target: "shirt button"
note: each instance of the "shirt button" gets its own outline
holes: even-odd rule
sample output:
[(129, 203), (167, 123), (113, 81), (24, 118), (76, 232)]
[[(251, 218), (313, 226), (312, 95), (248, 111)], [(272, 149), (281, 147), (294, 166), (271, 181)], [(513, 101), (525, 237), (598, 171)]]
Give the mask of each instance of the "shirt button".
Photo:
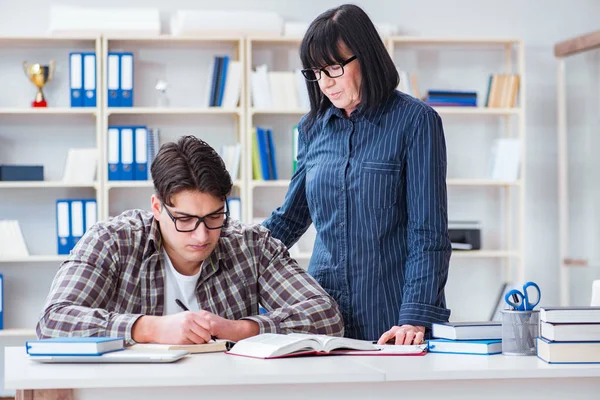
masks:
[(341, 227), (344, 227), (344, 222), (342, 222), (338, 225)]
[(340, 189), (340, 192), (344, 192), (344, 188), (342, 186)]

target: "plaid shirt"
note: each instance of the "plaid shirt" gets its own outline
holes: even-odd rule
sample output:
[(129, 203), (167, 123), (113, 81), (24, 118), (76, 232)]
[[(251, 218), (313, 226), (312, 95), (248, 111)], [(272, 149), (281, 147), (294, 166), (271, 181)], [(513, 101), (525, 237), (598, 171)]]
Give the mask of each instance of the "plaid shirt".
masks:
[[(124, 337), (128, 343), (133, 342), (131, 333), (135, 320), (144, 315), (164, 315), (165, 268), (160, 256), (162, 238), (158, 224), (150, 213), (132, 209), (108, 221), (96, 224), (79, 241), (55, 277), (36, 330), (39, 338), (63, 336), (97, 336)], [(223, 228), (219, 242), (212, 254), (202, 263), (200, 275), (196, 286), (196, 293), (200, 308), (230, 320), (247, 319), (257, 322), (261, 333), (305, 332), (341, 336), (343, 332), (343, 321), (337, 305), (308, 273), (301, 269), (289, 255), (285, 246), (271, 236), (269, 231), (260, 225), (250, 226), (231, 221)], [(259, 315), (259, 304), (269, 312)]]

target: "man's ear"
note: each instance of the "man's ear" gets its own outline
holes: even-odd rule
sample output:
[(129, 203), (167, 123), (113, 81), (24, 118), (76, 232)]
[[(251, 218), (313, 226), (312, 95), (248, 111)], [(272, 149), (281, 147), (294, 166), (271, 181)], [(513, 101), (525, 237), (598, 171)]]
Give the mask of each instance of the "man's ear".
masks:
[(162, 204), (156, 195), (152, 195), (151, 200), (151, 208), (155, 219), (158, 220), (160, 219), (160, 215), (162, 211)]

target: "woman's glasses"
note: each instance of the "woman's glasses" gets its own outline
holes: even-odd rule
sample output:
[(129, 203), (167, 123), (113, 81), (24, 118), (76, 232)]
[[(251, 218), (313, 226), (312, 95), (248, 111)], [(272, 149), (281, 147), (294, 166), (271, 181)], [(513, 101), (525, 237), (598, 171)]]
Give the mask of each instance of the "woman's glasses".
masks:
[(308, 82), (317, 81), (321, 79), (321, 72), (325, 73), (329, 78), (336, 78), (341, 77), (344, 73), (344, 66), (351, 62), (358, 57), (355, 55), (342, 62), (321, 68), (312, 68), (300, 70)]

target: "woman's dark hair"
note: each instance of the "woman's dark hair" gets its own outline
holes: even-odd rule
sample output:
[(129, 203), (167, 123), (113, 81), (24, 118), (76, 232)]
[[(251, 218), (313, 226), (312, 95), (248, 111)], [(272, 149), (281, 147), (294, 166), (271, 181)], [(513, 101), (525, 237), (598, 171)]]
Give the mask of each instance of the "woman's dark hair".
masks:
[(210, 194), (224, 200), (230, 192), (232, 187), (231, 177), (222, 159), (216, 151), (205, 142), (193, 136), (183, 136), (176, 142), (170, 142), (162, 145), (151, 166), (151, 172), (154, 183), (155, 191), (159, 199), (169, 206), (173, 206), (171, 200), (173, 196), (182, 191), (191, 190)]
[[(300, 48), (300, 56), (303, 68), (322, 67), (345, 61), (345, 57), (341, 53), (340, 43), (344, 43), (357, 58), (355, 62), (359, 62), (362, 76), (361, 93), (361, 104), (366, 110), (376, 107), (390, 95), (397, 88), (399, 81), (399, 75), (394, 63), (373, 23), (365, 12), (359, 6), (347, 4), (326, 11), (318, 16), (310, 25), (302, 41)], [(311, 105), (311, 110), (308, 116), (308, 122), (312, 123), (318, 115), (324, 113), (331, 105), (330, 100), (320, 91), (318, 82), (310, 82), (306, 81)]]

